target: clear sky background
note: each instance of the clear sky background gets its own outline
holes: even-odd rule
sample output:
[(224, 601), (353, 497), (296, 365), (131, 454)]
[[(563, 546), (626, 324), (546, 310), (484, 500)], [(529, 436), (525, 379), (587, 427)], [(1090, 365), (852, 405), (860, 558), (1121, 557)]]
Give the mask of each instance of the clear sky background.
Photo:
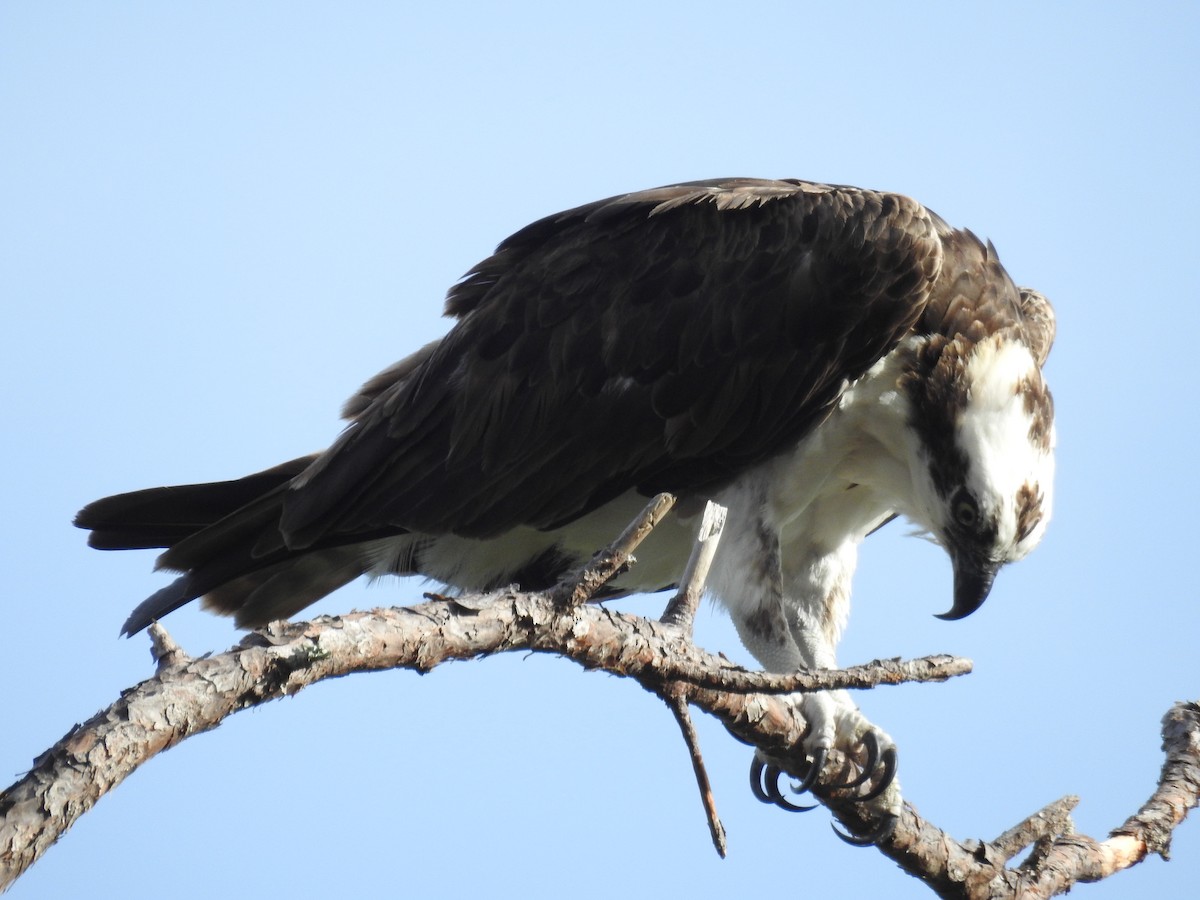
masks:
[[(1200, 10), (1194, 3), (609, 3), (4, 3), (0, 8), (0, 408), (3, 414), (0, 780), (13, 781), (45, 747), (152, 672), (146, 638), (116, 638), (128, 610), (165, 581), (151, 572), (152, 553), (98, 554), (69, 522), (85, 501), (142, 486), (232, 478), (325, 446), (339, 431), (338, 406), (367, 377), (444, 331), (444, 290), (506, 235), (539, 216), (618, 192), (717, 175), (797, 177), (902, 191), (994, 242), (1013, 277), (1050, 295), (1059, 310), (1059, 340), (1046, 371), (1057, 398), (1060, 448), (1056, 515), (1042, 548), (1000, 577), (988, 605), (963, 623), (934, 620), (951, 602), (945, 554), (893, 525), (865, 545), (842, 662), (950, 651), (975, 659), (976, 673), (951, 684), (886, 688), (860, 698), (869, 716), (898, 740), (904, 793), (922, 813), (960, 838), (990, 838), (1061, 794), (1079, 793), (1078, 828), (1101, 838), (1146, 799), (1161, 767), (1159, 719), (1174, 700), (1200, 697), (1196, 572), (1197, 410)], [(154, 760), (99, 802), (11, 892), (12, 898), (256, 896), (743, 896), (762, 891), (812, 897), (932, 897), (876, 852), (845, 847), (829, 833), (827, 812), (791, 816), (753, 801), (746, 782), (750, 753), (708, 720), (700, 728), (731, 850), (724, 862), (712, 851), (683, 746), (669, 712), (634, 685), (550, 658), (512, 656), (416, 674), (391, 672), (330, 682), (233, 719)], [(1085, 898), (1184, 896), (1200, 882), (1200, 820), (1177, 831), (1174, 858), (1075, 892)], [(166, 623), (190, 654), (223, 650), (240, 637), (229, 623), (188, 607)], [(340, 591), (315, 613), (417, 601), (421, 584), (391, 582)], [(702, 612), (699, 642), (749, 663), (722, 613)], [(659, 599), (625, 606), (656, 613)]]

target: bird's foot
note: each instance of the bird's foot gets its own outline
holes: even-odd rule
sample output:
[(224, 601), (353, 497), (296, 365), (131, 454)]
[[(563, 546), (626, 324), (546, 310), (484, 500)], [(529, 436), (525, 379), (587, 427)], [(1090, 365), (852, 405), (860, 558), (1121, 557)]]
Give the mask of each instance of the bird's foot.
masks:
[[(890, 737), (867, 721), (842, 691), (805, 695), (800, 701), (801, 711), (809, 726), (803, 742), (804, 763), (797, 769), (794, 756), (787, 765), (757, 753), (751, 767), (751, 786), (757, 799), (789, 811), (806, 811), (815, 808), (815, 804), (803, 804), (794, 800), (798, 795), (816, 790), (836, 803), (871, 804), (879, 809), (878, 824), (865, 834), (837, 834), (844, 840), (855, 845), (869, 845), (886, 838), (894, 829), (899, 817), (900, 795), (896, 781), (897, 751)], [(822, 771), (828, 767), (834, 749), (843, 757), (839, 768), (822, 780)], [(790, 783), (785, 767), (799, 777)]]

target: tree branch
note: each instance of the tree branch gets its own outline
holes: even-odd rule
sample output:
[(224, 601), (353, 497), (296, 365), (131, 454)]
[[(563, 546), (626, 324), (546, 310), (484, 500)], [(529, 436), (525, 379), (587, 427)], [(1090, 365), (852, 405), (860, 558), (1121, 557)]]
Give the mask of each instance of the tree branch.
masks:
[(694, 548), (685, 569), (677, 592), (669, 603), (661, 618), (662, 622), (677, 626), (688, 641), (692, 639), (695, 616), (723, 530), (727, 515), (727, 509), (708, 500), (703, 512)]
[[(708, 683), (717, 684), (726, 676), (748, 691), (754, 679), (723, 658), (679, 642), (675, 630), (652, 621), (589, 604), (564, 610), (551, 593), (504, 592), (430, 601), (410, 607), (359, 612), (294, 624), (278, 623), (251, 634), (225, 653), (194, 659), (182, 654), (159, 625), (151, 632), (161, 662), (157, 674), (122, 694), (112, 705), (76, 728), (35, 760), (33, 769), (0, 796), (0, 886), (9, 884), (32, 863), (85, 811), (148, 759), (192, 735), (212, 728), (234, 712), (297, 692), (318, 681), (357, 672), (403, 667), (425, 672), (442, 663), (512, 650), (552, 651), (587, 667), (627, 676), (658, 692), (680, 672), (693, 675), (709, 671)], [(719, 716), (745, 740), (785, 746), (796, 742), (804, 728), (785, 699), (763, 694), (726, 692), (714, 687), (684, 685), (685, 699)], [(808, 686), (871, 682), (866, 671), (854, 677), (835, 672), (809, 674), (803, 679)], [(767, 678), (764, 685), (782, 692), (789, 684)], [(885, 681), (904, 680), (890, 663)]]
[(1099, 881), (1140, 862), (1149, 854), (1156, 853), (1168, 859), (1171, 833), (1200, 802), (1200, 703), (1181, 702), (1174, 705), (1163, 717), (1163, 747), (1166, 757), (1156, 789), (1140, 810), (1111, 832), (1108, 840), (1098, 841), (1083, 835), (1066, 834), (1054, 841), (1037, 864), (1020, 871), (1014, 886), (1021, 897), (1048, 898), (1068, 891), (1077, 882)]
[(592, 599), (601, 588), (634, 562), (633, 552), (670, 511), (676, 503), (676, 497), (667, 493), (660, 493), (654, 497), (639, 516), (606, 548), (596, 554), (590, 563), (572, 577), (565, 578), (555, 589), (555, 597), (561, 603), (568, 606), (578, 605)]
[[(0, 796), (0, 890), (13, 882), (103, 795), (154, 755), (197, 733), (211, 729), (233, 712), (300, 691), (317, 681), (353, 673), (401, 667), (426, 672), (443, 662), (514, 650), (554, 653), (589, 668), (632, 678), (670, 703), (687, 739), (688, 704), (718, 718), (736, 737), (765, 751), (788, 772), (799, 777), (808, 763), (801, 741), (806, 727), (789, 692), (943, 679), (969, 671), (970, 661), (943, 656), (911, 661), (887, 660), (845, 670), (773, 674), (747, 671), (680, 638), (679, 628), (583, 602), (569, 589), (527, 594), (512, 589), (455, 598), (440, 597), (411, 607), (363, 612), (293, 624), (277, 623), (249, 635), (224, 654), (189, 658), (157, 624), (150, 629), (159, 670), (35, 759), (33, 769)], [(983, 900), (1050, 898), (1081, 882), (1105, 878), (1155, 852), (1167, 855), (1171, 833), (1200, 799), (1200, 705), (1181, 702), (1164, 719), (1165, 762), (1159, 785), (1145, 805), (1102, 842), (1074, 833), (1069, 816), (1074, 797), (1058, 801), (988, 843), (958, 841), (922, 818), (907, 802), (892, 833), (878, 843), (878, 849), (943, 897)], [(847, 827), (859, 834), (872, 832), (890, 811), (883, 798), (860, 803), (854, 791), (818, 783), (812, 793)], [(722, 834), (701, 764), (696, 771), (716, 843)], [(825, 770), (839, 773), (856, 761), (834, 751)], [(1009, 860), (1032, 841), (1036, 851), (1020, 867), (1008, 868)], [(580, 577), (591, 586), (602, 567), (616, 572), (610, 560)], [(688, 740), (695, 764), (698, 753), (694, 738)], [(827, 780), (844, 784), (847, 779), (829, 774)]]
[(726, 832), (716, 810), (715, 801), (700, 749), (698, 736), (691, 718), (687, 702), (678, 690), (669, 690), (663, 693), (663, 698), (672, 712), (679, 726), (687, 748), (714, 846), (721, 858), (725, 858), (727, 854)]
[(1070, 818), (1070, 814), (1080, 801), (1077, 796), (1069, 795), (1054, 802), (1006, 831), (990, 843), (990, 847), (999, 861), (1006, 863), (1027, 847), (1038, 842), (1042, 842), (1051, 837), (1073, 831), (1073, 824)]

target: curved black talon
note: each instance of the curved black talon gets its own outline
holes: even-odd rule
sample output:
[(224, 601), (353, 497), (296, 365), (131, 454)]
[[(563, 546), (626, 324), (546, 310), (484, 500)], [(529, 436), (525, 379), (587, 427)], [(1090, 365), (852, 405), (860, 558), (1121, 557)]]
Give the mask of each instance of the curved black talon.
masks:
[[(863, 764), (861, 770), (857, 776), (844, 783), (829, 784), (829, 787), (839, 789), (851, 789), (859, 786), (869, 780), (875, 772), (876, 767), (879, 762), (881, 753), (878, 738), (874, 731), (867, 731), (861, 741), (867, 752), (867, 758)], [(894, 776), (894, 768), (891, 776)]]
[(774, 802), (763, 787), (762, 780), (763, 772), (767, 764), (756, 755), (752, 758), (752, 764), (750, 768), (750, 783), (752, 791), (755, 797), (761, 802), (769, 804)]
[(813, 757), (808, 771), (800, 782), (792, 785), (792, 791), (796, 793), (802, 793), (810, 790), (815, 783), (828, 758), (828, 750), (818, 747), (813, 753)]
[[(815, 809), (816, 805), (802, 805), (794, 803), (784, 796), (779, 785), (780, 779), (784, 773), (778, 766), (766, 763), (756, 756), (753, 760), (750, 771), (752, 792), (759, 801), (777, 806), (787, 811), (804, 812)], [(819, 748), (814, 754), (809, 770), (801, 781), (790, 785), (791, 792), (798, 794), (808, 791), (815, 782), (827, 758), (827, 751)]]
[(798, 812), (808, 811), (816, 807), (794, 804), (783, 796), (778, 786), (779, 777), (784, 773), (776, 766), (767, 764), (756, 756), (752, 762), (750, 773), (752, 791), (757, 799), (762, 802), (777, 806), (787, 811)]
[(831, 828), (837, 837), (849, 845), (861, 847), (872, 846), (887, 838), (894, 832), (900, 818), (893, 814), (887, 814), (877, 828), (865, 835), (859, 836), (841, 831), (832, 821)]
[(891, 784), (895, 777), (898, 763), (897, 752), (894, 747), (890, 747), (880, 755), (880, 766), (883, 771), (879, 781), (874, 788), (861, 796), (855, 798), (856, 802), (865, 802), (874, 799), (883, 793)]
[[(766, 779), (764, 783), (764, 787), (770, 802), (782, 809), (793, 812), (807, 812), (816, 808), (816, 804), (810, 805), (795, 804), (782, 795), (779, 785), (780, 777), (784, 774), (778, 766), (768, 765), (765, 771)], [(806, 788), (800, 789), (794, 784), (792, 790), (798, 794), (803, 792)], [(805, 781), (810, 780), (806, 777)]]

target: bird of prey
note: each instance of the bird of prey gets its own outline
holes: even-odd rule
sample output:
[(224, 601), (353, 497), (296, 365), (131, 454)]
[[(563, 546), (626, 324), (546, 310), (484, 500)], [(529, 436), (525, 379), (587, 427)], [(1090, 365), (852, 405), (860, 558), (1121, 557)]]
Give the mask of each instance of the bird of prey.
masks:
[[(709, 498), (728, 507), (727, 525), (709, 579), (711, 594), (728, 610), (747, 649), (770, 671), (834, 666), (860, 541), (895, 515), (904, 516), (943, 546), (954, 567), (950, 619), (969, 615), (985, 601), (998, 567), (1024, 556), (1041, 540), (1052, 508), (1054, 411), (1041, 369), (1053, 340), (1054, 316), (1044, 296), (1013, 284), (992, 247), (902, 195), (794, 180), (726, 179), (679, 184), (610, 198), (541, 219), (512, 235), (449, 290), (445, 311), (455, 322), (447, 334), (368, 381), (345, 405), (346, 428), (329, 449), (235, 481), (149, 489), (95, 501), (76, 518), (98, 549), (164, 548), (158, 567), (183, 574), (137, 607), (123, 627), (129, 635), (195, 598), (246, 627), (287, 617), (361, 575), (420, 574), (459, 590), (546, 589), (605, 545), (659, 491), (681, 498), (672, 517), (651, 534), (636, 565), (611, 584), (610, 595), (666, 589), (678, 581), (688, 558), (697, 514)], [(883, 742), (843, 692), (829, 692), (800, 700), (810, 727), (804, 747), (817, 762), (834, 746)]]

